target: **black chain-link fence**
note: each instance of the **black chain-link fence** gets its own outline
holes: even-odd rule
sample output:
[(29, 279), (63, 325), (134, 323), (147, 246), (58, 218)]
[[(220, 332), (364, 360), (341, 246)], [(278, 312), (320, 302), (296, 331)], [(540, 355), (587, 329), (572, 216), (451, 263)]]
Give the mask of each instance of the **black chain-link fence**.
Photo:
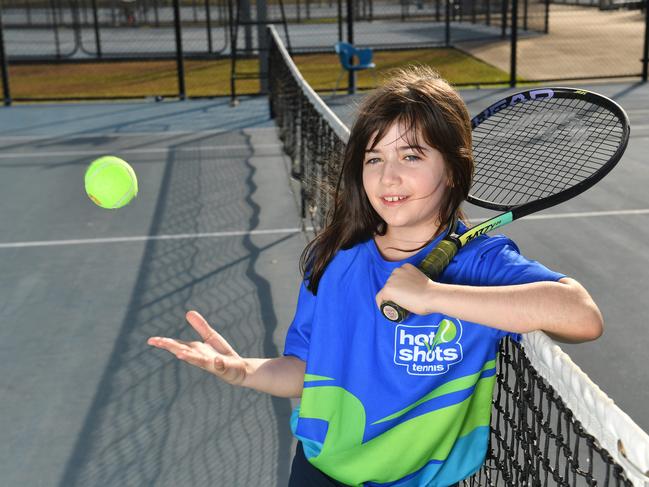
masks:
[[(264, 29), (268, 23), (283, 24), (279, 30), (294, 56), (327, 52), (331, 66), (323, 70), (338, 72), (340, 67), (333, 53), (334, 43), (343, 40), (375, 50), (376, 71), (410, 60), (435, 64), (450, 81), (458, 85), (486, 85), (555, 80), (632, 77), (642, 77), (645, 72), (646, 14), (640, 2), (621, 0), (416, 0), (302, 0), (2, 0), (0, 39), (3, 49), (5, 101), (147, 97), (230, 96), (233, 92), (254, 94), (265, 92), (265, 63), (259, 67), (258, 55), (266, 56)], [(472, 70), (465, 69), (464, 63), (471, 63)], [(236, 66), (230, 58), (236, 54)]]
[[(3, 21), (7, 54), (17, 61), (42, 61), (70, 59), (80, 60), (84, 59), (173, 58), (175, 51), (175, 21), (173, 0), (5, 0), (3, 6)], [(181, 0), (179, 11), (183, 29), (184, 50), (186, 55), (200, 55), (223, 54), (228, 44), (230, 18), (227, 1), (223, 0), (187, 1)]]

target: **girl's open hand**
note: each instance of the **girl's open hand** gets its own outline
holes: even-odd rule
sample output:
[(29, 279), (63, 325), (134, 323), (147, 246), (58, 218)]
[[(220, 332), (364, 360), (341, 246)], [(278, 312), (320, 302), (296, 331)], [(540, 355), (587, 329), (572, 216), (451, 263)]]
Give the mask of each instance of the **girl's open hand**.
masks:
[(164, 337), (150, 337), (147, 342), (151, 346), (165, 350), (173, 354), (179, 359), (214, 374), (226, 382), (235, 385), (241, 385), (246, 377), (246, 363), (222, 336), (210, 327), (206, 320), (196, 311), (189, 311), (186, 315), (186, 319), (203, 340), (190, 342)]
[(391, 301), (406, 309), (410, 312), (420, 315), (430, 314), (434, 311), (432, 306), (431, 299), (432, 288), (436, 284), (431, 280), (416, 267), (410, 264), (406, 264), (395, 269), (390, 276), (383, 287), (376, 296), (376, 303), (379, 308), (384, 301)]

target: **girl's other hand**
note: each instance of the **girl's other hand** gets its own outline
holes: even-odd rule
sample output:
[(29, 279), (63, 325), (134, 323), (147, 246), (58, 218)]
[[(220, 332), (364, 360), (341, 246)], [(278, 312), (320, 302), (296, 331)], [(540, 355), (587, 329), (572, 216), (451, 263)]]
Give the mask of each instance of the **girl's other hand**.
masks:
[(186, 319), (203, 340), (190, 342), (164, 337), (150, 337), (147, 342), (151, 346), (165, 350), (173, 354), (179, 359), (209, 372), (230, 384), (241, 385), (246, 377), (246, 363), (222, 336), (209, 326), (207, 321), (196, 311), (189, 311), (186, 315)]
[(409, 312), (420, 315), (425, 315), (434, 312), (431, 298), (435, 283), (431, 280), (416, 267), (410, 264), (406, 264), (395, 269), (387, 280), (385, 285), (376, 296), (376, 302), (379, 309), (384, 301), (391, 301), (408, 310)]

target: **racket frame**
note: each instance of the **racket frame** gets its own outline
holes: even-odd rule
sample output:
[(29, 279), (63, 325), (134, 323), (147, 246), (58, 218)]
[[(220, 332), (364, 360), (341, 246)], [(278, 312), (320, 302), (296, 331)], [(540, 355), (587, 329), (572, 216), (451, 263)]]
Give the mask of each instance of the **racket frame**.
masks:
[[(498, 101), (472, 118), (471, 124), (474, 129), (500, 111), (515, 104), (546, 98), (578, 98), (602, 107), (617, 116), (622, 128), (621, 141), (616, 151), (604, 165), (593, 174), (576, 184), (559, 192), (537, 200), (517, 205), (506, 205), (488, 201), (468, 195), (467, 202), (483, 208), (502, 211), (502, 213), (488, 219), (458, 235), (455, 231), (457, 227), (457, 221), (454, 214), (449, 224), (447, 233), (437, 247), (428, 254), (419, 266), (420, 270), (432, 280), (436, 280), (447, 265), (461, 248), (476, 238), (523, 217), (560, 204), (582, 193), (597, 183), (611, 171), (619, 161), (626, 150), (630, 133), (629, 117), (621, 106), (609, 98), (591, 91), (564, 87), (552, 87), (527, 90), (513, 94)], [(387, 301), (381, 304), (382, 313), (388, 320), (401, 323), (410, 313), (395, 303)]]

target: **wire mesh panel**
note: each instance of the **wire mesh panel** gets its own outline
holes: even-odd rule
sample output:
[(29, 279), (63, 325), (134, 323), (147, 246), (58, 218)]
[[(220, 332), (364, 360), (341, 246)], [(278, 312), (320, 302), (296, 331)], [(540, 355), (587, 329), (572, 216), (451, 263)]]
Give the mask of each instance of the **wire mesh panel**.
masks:
[[(14, 59), (50, 60), (54, 58), (67, 58), (75, 60), (129, 58), (172, 58), (176, 56), (175, 21), (173, 0), (51, 0), (41, 1), (27, 0), (23, 3), (7, 3), (3, 17), (8, 47), (8, 54)], [(221, 55), (228, 45), (230, 18), (228, 0), (180, 0), (179, 11), (184, 38), (184, 55), (191, 56), (197, 54)]]
[[(354, 14), (354, 37), (356, 42), (376, 48), (395, 49), (393, 48), (452, 47), (463, 42), (492, 41), (502, 40), (509, 37), (508, 25), (510, 21), (508, 14), (510, 0), (403, 0), (399, 2), (371, 2), (372, 8), (367, 10), (356, 8)], [(523, 0), (523, 6), (519, 18), (519, 27), (526, 36), (546, 32), (546, 10), (547, 0)]]
[[(586, 79), (640, 76), (642, 69), (643, 45), (645, 29), (645, 14), (639, 10), (602, 10), (596, 7), (577, 5), (565, 5), (553, 3), (548, 6), (548, 28), (546, 34), (519, 37), (517, 44), (517, 75), (520, 81)], [(495, 65), (508, 65), (509, 61), (503, 58), (508, 46), (495, 44), (488, 49), (482, 46), (482, 59)], [(518, 14), (524, 11), (524, 0), (518, 0)]]
[[(247, 0), (4, 0), (2, 14), (4, 42), (11, 69), (13, 97), (18, 100), (111, 98), (177, 96), (180, 88), (176, 57), (186, 60), (188, 96), (229, 95), (230, 67), (227, 61), (236, 39), (237, 55), (245, 60), (242, 72), (258, 75), (260, 62), (255, 57), (266, 55), (258, 37), (267, 23), (284, 24), (278, 34), (293, 53), (319, 53), (328, 55), (327, 63), (336, 62), (334, 43), (352, 38), (357, 47), (373, 47), (376, 70), (360, 71), (358, 87), (375, 86), (380, 69), (410, 61), (434, 65), (456, 86), (509, 84), (513, 82), (638, 77), (643, 74), (645, 15), (632, 1), (602, 0), (496, 0), (352, 0), (268, 0), (264, 3)], [(259, 94), (262, 84), (245, 79), (244, 86), (237, 86), (238, 93)], [(513, 18), (517, 24), (516, 56), (512, 57)], [(48, 65), (71, 62), (84, 66), (54, 68)], [(177, 25), (174, 2), (178, 2)]]
[(228, 95), (230, 34), (232, 25), (232, 0), (27, 0), (23, 3), (10, 0), (3, 13), (3, 31), (11, 78), (16, 80), (12, 85), (12, 97), (16, 100), (177, 97), (181, 91), (178, 60), (179, 51), (184, 61), (187, 90), (191, 96)]

